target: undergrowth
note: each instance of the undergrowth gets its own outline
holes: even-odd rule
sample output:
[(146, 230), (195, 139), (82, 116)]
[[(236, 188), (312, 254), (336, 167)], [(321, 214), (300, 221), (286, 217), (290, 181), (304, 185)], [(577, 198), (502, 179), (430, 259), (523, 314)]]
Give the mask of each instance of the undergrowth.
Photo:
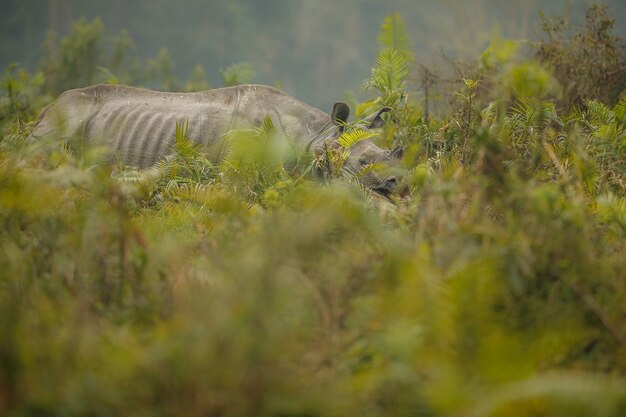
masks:
[[(173, 153), (148, 171), (103, 165), (98, 149), (78, 154), (55, 143), (33, 143), (25, 140), (41, 102), (42, 73), (31, 76), (13, 67), (3, 72), (0, 116), (0, 416), (146, 415), (371, 416), (624, 416), (626, 412), (626, 94), (611, 102), (566, 83), (545, 61), (523, 59), (506, 51), (511, 43), (496, 41), (477, 62), (474, 75), (458, 81), (455, 102), (446, 114), (425, 116), (424, 103), (412, 98), (409, 81), (414, 59), (399, 15), (385, 20), (380, 35), (381, 50), (370, 78), (363, 84), (373, 97), (356, 108), (357, 118), (385, 105), (392, 109), (377, 141), (385, 148), (404, 147), (405, 192), (385, 199), (367, 191), (343, 166), (351, 145), (363, 138), (357, 124), (340, 140), (341, 147), (324, 155), (299, 155), (267, 120), (261, 127), (230, 132), (219, 160), (212, 160), (186, 138), (186, 125), (178, 125)], [(562, 90), (582, 92), (574, 107)]]

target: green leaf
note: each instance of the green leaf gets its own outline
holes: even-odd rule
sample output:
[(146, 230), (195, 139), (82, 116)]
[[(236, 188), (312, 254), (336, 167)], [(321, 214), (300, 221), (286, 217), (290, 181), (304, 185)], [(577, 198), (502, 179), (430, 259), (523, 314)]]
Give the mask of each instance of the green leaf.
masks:
[(598, 213), (603, 220), (607, 222), (617, 224), (622, 231), (626, 234), (626, 198), (615, 196), (611, 194), (606, 194), (608, 195), (600, 196), (597, 200), (597, 207)]
[(367, 115), (380, 108), (381, 104), (380, 97), (375, 99), (366, 101), (355, 106), (355, 118), (359, 119), (366, 115)]
[(337, 140), (339, 144), (345, 148), (349, 148), (360, 141), (367, 139), (375, 135), (371, 132), (359, 129), (356, 129), (351, 131), (343, 133)]
[(188, 132), (189, 124), (188, 120), (180, 123), (176, 121), (175, 145), (174, 145), (176, 153), (181, 156), (185, 158), (194, 158), (200, 154), (200, 146), (193, 143), (188, 137)]
[(404, 82), (409, 73), (408, 65), (410, 60), (409, 55), (403, 52), (393, 49), (387, 49), (380, 52), (377, 58), (376, 66), (372, 70), (372, 74), (370, 79), (366, 80), (362, 87), (367, 90), (373, 88), (378, 90), (385, 96), (392, 94), (394, 92), (404, 90)]
[(261, 127), (260, 128), (260, 132), (266, 137), (268, 137), (274, 133), (276, 129), (275, 129), (274, 125), (270, 116), (266, 116), (263, 121), (263, 123)]
[(531, 98), (522, 98), (517, 102), (516, 106), (512, 108), (513, 119), (516, 123), (518, 128), (522, 128), (525, 130), (533, 128), (541, 128), (553, 121), (561, 124), (561, 123), (556, 112), (554, 103), (540, 100), (533, 97)]
[(383, 47), (394, 49), (401, 51), (407, 51), (411, 50), (411, 41), (405, 27), (404, 21), (401, 15), (396, 13), (397, 14), (392, 14), (386, 17), (382, 25), (378, 37), (378, 41)]
[(612, 123), (614, 119), (614, 115), (610, 108), (600, 102), (596, 100), (590, 100), (586, 102), (587, 108), (587, 116), (595, 128), (602, 124), (606, 125)]
[(620, 101), (615, 105), (614, 112), (614, 116), (616, 121), (618, 125), (618, 127), (623, 126), (626, 122), (626, 94), (624, 94), (620, 99)]

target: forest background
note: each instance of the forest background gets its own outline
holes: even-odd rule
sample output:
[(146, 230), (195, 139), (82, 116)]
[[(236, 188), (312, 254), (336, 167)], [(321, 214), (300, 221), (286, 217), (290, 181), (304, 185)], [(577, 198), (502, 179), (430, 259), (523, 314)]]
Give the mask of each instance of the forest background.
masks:
[[(494, 34), (510, 39), (534, 39), (541, 36), (539, 14), (564, 16), (575, 24), (583, 24), (586, 10), (592, 0), (441, 0), (343, 0), (339, 2), (331, 0), (240, 0), (218, 1), (184, 0), (174, 2), (166, 0), (110, 0), (106, 2), (89, 0), (1, 0), (0, 5), (0, 69), (15, 61), (32, 70), (41, 62), (46, 34), (51, 31), (62, 37), (70, 34), (73, 23), (82, 16), (91, 21), (99, 16), (103, 24), (103, 36), (109, 43), (122, 34), (129, 46), (128, 55), (145, 63), (151, 59), (170, 58), (172, 75), (179, 80), (203, 76), (211, 87), (221, 86), (220, 70), (242, 62), (249, 71), (251, 81), (273, 85), (277, 82), (289, 93), (328, 112), (331, 103), (343, 97), (346, 90), (357, 92), (362, 81), (367, 78), (377, 52), (376, 35), (385, 16), (397, 12), (405, 18), (407, 31), (413, 42), (412, 49), (420, 62), (433, 69), (447, 59), (472, 59), (484, 49)], [(626, 3), (621, 0), (605, 0), (610, 15), (616, 20), (615, 34), (626, 34)], [(183, 85), (168, 85), (173, 89), (182, 89)], [(107, 81), (108, 74), (100, 74), (101, 80)], [(151, 87), (163, 87), (153, 83)]]

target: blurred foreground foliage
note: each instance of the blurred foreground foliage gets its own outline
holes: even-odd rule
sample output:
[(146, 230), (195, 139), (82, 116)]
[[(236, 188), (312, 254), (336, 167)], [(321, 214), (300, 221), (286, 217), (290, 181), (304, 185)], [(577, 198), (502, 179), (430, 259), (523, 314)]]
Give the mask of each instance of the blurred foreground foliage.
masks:
[[(495, 41), (479, 60), (473, 77), (461, 79), (448, 115), (425, 117), (423, 102), (409, 100), (406, 82), (413, 59), (398, 15), (383, 23), (380, 54), (366, 87), (378, 95), (357, 107), (357, 115), (382, 104), (393, 108), (380, 140), (381, 146), (404, 145), (407, 194), (384, 199), (361, 188), (357, 177), (341, 172), (342, 156), (302, 157), (294, 162), (267, 121), (261, 128), (232, 132), (222, 160), (213, 163), (186, 139), (186, 126), (179, 126), (174, 154), (147, 171), (106, 167), (99, 148), (76, 154), (60, 144), (25, 142), (50, 76), (7, 69), (2, 77), (0, 163), (0, 416), (210, 415), (256, 416), (624, 416), (626, 405), (626, 95), (610, 102), (592, 94), (581, 97), (581, 105), (558, 110), (559, 91), (574, 91), (539, 60), (515, 60), (510, 41)], [(306, 172), (327, 161), (335, 165), (326, 183), (312, 180)], [(84, 50), (76, 48), (64, 60)]]

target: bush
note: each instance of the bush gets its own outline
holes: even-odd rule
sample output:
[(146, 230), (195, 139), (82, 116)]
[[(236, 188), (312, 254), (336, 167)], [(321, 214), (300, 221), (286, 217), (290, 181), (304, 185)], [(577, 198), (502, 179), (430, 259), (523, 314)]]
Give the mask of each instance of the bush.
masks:
[(613, 33), (615, 20), (608, 16), (606, 6), (593, 5), (588, 9), (584, 27), (575, 31), (565, 20), (558, 18), (543, 18), (542, 27), (548, 39), (538, 43), (535, 55), (542, 62), (552, 68), (554, 75), (563, 88), (558, 108), (567, 111), (574, 106), (583, 106), (585, 100), (599, 100), (609, 105), (615, 105), (626, 88), (626, 45), (624, 38)]

